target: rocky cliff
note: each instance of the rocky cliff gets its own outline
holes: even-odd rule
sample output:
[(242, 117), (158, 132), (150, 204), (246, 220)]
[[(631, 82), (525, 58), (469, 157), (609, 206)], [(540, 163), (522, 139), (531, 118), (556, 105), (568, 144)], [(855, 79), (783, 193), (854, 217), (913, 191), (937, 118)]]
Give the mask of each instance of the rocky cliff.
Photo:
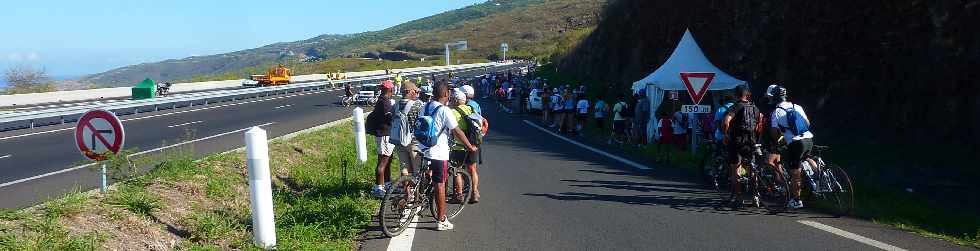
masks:
[(716, 1), (706, 0), (672, 1), (648, 0), (641, 1), (619, 0), (608, 5), (596, 30), (558, 64), (561, 71), (576, 74), (581, 78), (604, 82), (621, 89), (650, 73), (666, 60), (685, 30), (689, 28), (709, 59), (720, 68), (736, 77), (750, 82), (758, 96), (769, 83), (784, 83), (788, 88), (792, 98), (806, 107), (825, 137), (857, 138), (877, 143), (909, 143), (914, 146), (954, 144), (977, 151), (976, 139), (980, 136), (980, 84), (980, 38), (980, 1), (924, 0), (822, 1)]

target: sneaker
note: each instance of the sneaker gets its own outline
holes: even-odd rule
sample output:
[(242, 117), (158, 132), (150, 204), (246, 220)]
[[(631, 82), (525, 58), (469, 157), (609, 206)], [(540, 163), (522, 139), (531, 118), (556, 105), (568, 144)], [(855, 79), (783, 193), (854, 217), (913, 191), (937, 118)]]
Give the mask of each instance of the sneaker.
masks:
[(454, 226), (451, 222), (449, 222), (447, 218), (447, 220), (438, 222), (437, 225), (437, 231), (442, 231), (451, 230), (455, 227)]
[(372, 194), (376, 197), (379, 198), (383, 198), (386, 192), (383, 186), (382, 185), (378, 185), (372, 190)]
[(761, 208), (760, 196), (759, 195), (755, 195), (754, 197), (753, 195), (753, 205), (758, 208)]
[(787, 207), (791, 209), (800, 209), (804, 207), (802, 201), (801, 201), (797, 199), (793, 199), (788, 203)]

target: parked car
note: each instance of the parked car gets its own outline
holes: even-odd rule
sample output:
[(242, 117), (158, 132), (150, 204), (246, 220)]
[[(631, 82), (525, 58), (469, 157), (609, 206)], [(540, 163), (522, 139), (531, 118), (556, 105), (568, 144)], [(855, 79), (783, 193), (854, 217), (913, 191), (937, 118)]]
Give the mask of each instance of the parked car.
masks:
[(380, 84), (363, 84), (360, 89), (356, 95), (355, 103), (367, 105), (374, 104), (377, 100), (380, 93), (379, 90)]
[(529, 99), (526, 106), (526, 110), (529, 111), (540, 111), (543, 109), (542, 96), (545, 93), (540, 89), (533, 89), (529, 92), (528, 99)]

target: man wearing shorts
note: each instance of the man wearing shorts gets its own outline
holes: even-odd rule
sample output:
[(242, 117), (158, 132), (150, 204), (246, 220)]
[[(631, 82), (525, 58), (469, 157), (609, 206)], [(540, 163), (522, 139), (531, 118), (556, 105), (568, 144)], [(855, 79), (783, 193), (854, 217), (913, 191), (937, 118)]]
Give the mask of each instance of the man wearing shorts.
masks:
[(392, 121), (392, 84), (386, 81), (380, 90), (381, 94), (370, 116), (374, 118), (370, 123), (376, 123), (371, 128), (375, 130), (369, 134), (375, 135), (377, 150), (376, 185), (372, 191), (375, 196), (380, 198), (384, 196), (385, 192), (385, 181), (390, 175), (390, 167), (395, 146), (389, 142), (390, 138), (390, 129)]
[(439, 133), (436, 140), (436, 144), (424, 151), (424, 159), (423, 163), (427, 163), (432, 173), (432, 182), (436, 192), (435, 196), (437, 211), (437, 230), (441, 231), (450, 230), (454, 228), (453, 224), (448, 221), (445, 212), (446, 195), (445, 190), (445, 183), (447, 178), (448, 162), (450, 156), (449, 135), (451, 133), (455, 137), (460, 139), (465, 147), (470, 152), (476, 152), (478, 149), (467, 141), (465, 134), (458, 126), (457, 122), (453, 119), (450, 108), (445, 106), (449, 100), (449, 90), (448, 85), (444, 82), (434, 85), (433, 96), (433, 100), (426, 104), (423, 110), (424, 114), (433, 116), (433, 126)]

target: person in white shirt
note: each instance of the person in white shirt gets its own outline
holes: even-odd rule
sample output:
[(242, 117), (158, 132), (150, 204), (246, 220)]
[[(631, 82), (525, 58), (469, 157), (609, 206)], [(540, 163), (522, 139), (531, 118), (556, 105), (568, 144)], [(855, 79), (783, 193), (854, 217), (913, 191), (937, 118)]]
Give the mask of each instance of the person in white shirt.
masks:
[(576, 105), (577, 114), (576, 118), (577, 120), (577, 124), (575, 128), (578, 133), (580, 134), (586, 123), (589, 116), (589, 105), (590, 107), (589, 101), (585, 98), (584, 94), (579, 94), (578, 101)]
[[(802, 107), (788, 101), (788, 92), (784, 87), (776, 85), (768, 88), (767, 92), (770, 102), (776, 104), (775, 108), (772, 112), (770, 119), (773, 134), (781, 131), (783, 139), (787, 145), (786, 152), (779, 158), (785, 158), (786, 167), (791, 176), (791, 200), (788, 204), (788, 208), (798, 209), (803, 207), (803, 203), (800, 199), (801, 187), (801, 169), (804, 158), (809, 155), (813, 148), (813, 144), (812, 140), (814, 136), (808, 129), (810, 121)], [(795, 120), (791, 121), (792, 116), (798, 116), (805, 124), (807, 129), (797, 128)], [(816, 167), (815, 163), (811, 161), (809, 166)], [(776, 139), (780, 135), (773, 135)]]
[(467, 139), (464, 132), (458, 126), (458, 124), (452, 115), (450, 108), (445, 105), (449, 100), (449, 87), (445, 82), (434, 85), (433, 100), (426, 104), (423, 109), (423, 113), (432, 115), (434, 121), (433, 125), (439, 132), (435, 145), (425, 150), (423, 163), (428, 163), (429, 168), (432, 172), (432, 180), (436, 193), (435, 197), (437, 209), (437, 230), (441, 231), (454, 229), (453, 224), (449, 222), (445, 214), (446, 194), (445, 183), (447, 179), (448, 162), (450, 155), (449, 132), (464, 145), (466, 149), (472, 153), (478, 151), (477, 147), (471, 144)]

